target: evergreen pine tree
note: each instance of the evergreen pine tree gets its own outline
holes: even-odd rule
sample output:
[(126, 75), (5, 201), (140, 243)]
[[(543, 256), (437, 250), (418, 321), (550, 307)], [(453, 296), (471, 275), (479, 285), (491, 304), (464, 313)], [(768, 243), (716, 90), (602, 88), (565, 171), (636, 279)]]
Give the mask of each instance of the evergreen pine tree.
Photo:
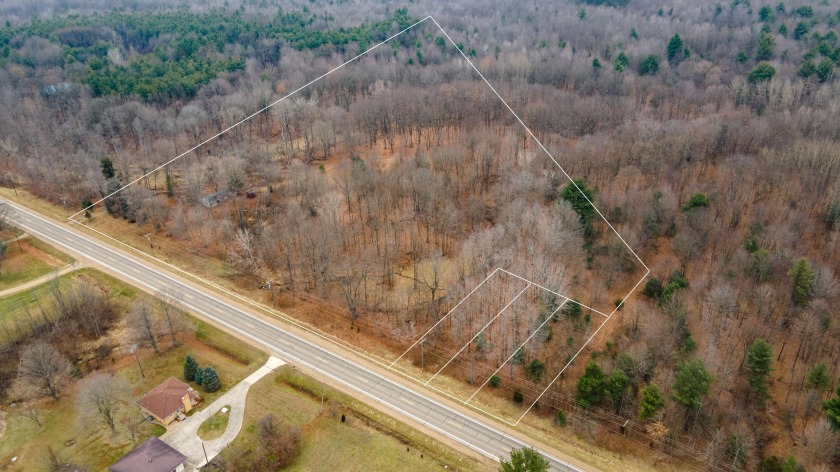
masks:
[(624, 396), (630, 384), (630, 379), (626, 373), (622, 369), (616, 368), (607, 381), (605, 388), (605, 392), (610, 399), (614, 407), (617, 414), (620, 410)]
[(115, 171), (111, 159), (107, 157), (103, 157), (100, 161), (100, 166), (102, 175), (104, 176), (106, 180), (115, 177)]
[(655, 417), (662, 409), (665, 405), (664, 398), (656, 385), (650, 384), (641, 390), (641, 398), (639, 408), (639, 418), (643, 420), (647, 420)]
[(217, 391), (221, 387), (220, 380), (215, 370), (211, 367), (204, 368), (203, 379), (203, 385), (205, 392), (211, 393)]
[(667, 47), (667, 57), (669, 62), (673, 61), (676, 58), (681, 54), (683, 47), (683, 41), (679, 34), (675, 34), (670, 40)]
[(708, 372), (702, 361), (698, 359), (691, 359), (693, 360), (679, 363), (676, 378), (672, 387), (672, 391), (671, 398), (685, 408), (684, 427), (687, 430), (693, 415), (701, 406), (701, 397), (708, 394), (713, 377)]
[(767, 380), (772, 370), (772, 365), (773, 355), (771, 346), (764, 340), (759, 338), (754, 341), (748, 350), (747, 357), (747, 362), (749, 374), (748, 379), (750, 385), (750, 389), (763, 399), (769, 395), (767, 388)]
[(765, 61), (772, 60), (774, 56), (775, 40), (772, 34), (768, 33), (763, 33), (760, 37), (758, 41), (756, 53), (756, 61)]
[(592, 361), (586, 367), (584, 373), (579, 380), (577, 384), (576, 402), (580, 405), (585, 407), (589, 407), (600, 404), (603, 400), (603, 396), (605, 385), (605, 381), (604, 374), (600, 366), (596, 362)]
[(830, 384), (830, 379), (828, 375), (826, 363), (820, 363), (815, 365), (813, 369), (807, 373), (805, 383), (806, 388), (817, 390), (823, 392), (828, 391)]
[(630, 63), (630, 59), (624, 52), (620, 52), (616, 58), (614, 62), (614, 70), (620, 73), (624, 71), (628, 67)]
[(184, 367), (184, 376), (187, 381), (195, 381), (196, 372), (198, 368), (198, 364), (191, 355), (187, 355), (185, 360)]
[(199, 385), (202, 385), (204, 370), (197, 366), (194, 377), (194, 381)]
[(793, 284), (791, 298), (794, 303), (801, 306), (806, 305), (810, 298), (810, 293), (814, 278), (814, 273), (809, 261), (805, 258), (800, 258), (791, 269), (788, 274)]
[(833, 430), (840, 432), (840, 387), (839, 385), (836, 392), (838, 396), (823, 402), (823, 408), (826, 412), (828, 420)]
[(660, 59), (658, 55), (652, 54), (648, 55), (640, 65), (639, 72), (640, 75), (655, 75), (658, 73), (660, 65)]
[(590, 202), (594, 202), (594, 191), (587, 186), (587, 182), (582, 179), (575, 179), (564, 188), (561, 197), (570, 204), (575, 212), (579, 215), (580, 221), (584, 229), (585, 236), (590, 237), (594, 235), (594, 230), (593, 223), (596, 215), (594, 205)]

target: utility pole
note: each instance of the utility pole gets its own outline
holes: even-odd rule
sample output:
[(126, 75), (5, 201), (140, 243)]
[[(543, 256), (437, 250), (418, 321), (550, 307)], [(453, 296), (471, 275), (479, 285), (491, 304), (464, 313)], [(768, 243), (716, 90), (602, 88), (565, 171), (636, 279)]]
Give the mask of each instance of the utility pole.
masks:
[(202, 447), (205, 457), (205, 465), (209, 464), (209, 459), (208, 459), (205, 446), (204, 441), (202, 441)]
[(324, 385), (322, 384), (321, 407), (321, 412), (323, 412), (324, 404)]
[(136, 352), (138, 347), (138, 345), (137, 344), (133, 344), (130, 349), (130, 351), (134, 356), (141, 374), (141, 378), (145, 378), (141, 363), (140, 364), (139, 358)]
[(420, 340), (421, 354), (421, 370), (424, 370), (424, 346), (425, 338), (424, 338)]

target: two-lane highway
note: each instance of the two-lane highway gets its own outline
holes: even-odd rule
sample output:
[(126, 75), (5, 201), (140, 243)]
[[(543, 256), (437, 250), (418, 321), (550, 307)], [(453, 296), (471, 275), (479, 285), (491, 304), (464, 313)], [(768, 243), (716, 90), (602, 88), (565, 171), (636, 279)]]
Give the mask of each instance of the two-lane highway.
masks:
[[(208, 292), (185, 283), (161, 269), (149, 266), (141, 260), (108, 246), (81, 232), (68, 228), (66, 223), (61, 224), (16, 205), (10, 205), (9, 221), (37, 237), (104, 266), (135, 284), (151, 291), (174, 289), (183, 294), (183, 304), (192, 311), (262, 344), (282, 358), (299, 364), (350, 388), (379, 403), (481, 454), (494, 459), (507, 456), (512, 449), (520, 448), (525, 444), (467, 414), (460, 412), (424, 395), (413, 388), (391, 380), (365, 367), (349, 361), (327, 349), (312, 343), (229, 304)], [(553, 470), (577, 471), (581, 469), (557, 458), (543, 453), (551, 462)]]

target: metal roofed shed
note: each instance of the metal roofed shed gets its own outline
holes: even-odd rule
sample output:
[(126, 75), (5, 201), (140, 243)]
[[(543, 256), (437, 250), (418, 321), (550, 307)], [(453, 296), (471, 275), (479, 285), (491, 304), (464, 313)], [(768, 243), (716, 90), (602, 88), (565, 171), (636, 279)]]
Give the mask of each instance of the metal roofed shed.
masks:
[(226, 190), (222, 190), (206, 197), (202, 198), (202, 204), (207, 207), (210, 208), (214, 207), (223, 202), (229, 199), (234, 195), (232, 191)]

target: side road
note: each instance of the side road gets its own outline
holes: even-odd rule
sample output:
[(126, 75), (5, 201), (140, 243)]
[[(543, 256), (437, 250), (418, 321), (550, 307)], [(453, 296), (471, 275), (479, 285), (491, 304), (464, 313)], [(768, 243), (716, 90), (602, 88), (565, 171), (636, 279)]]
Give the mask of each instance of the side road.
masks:
[(24, 291), (50, 281), (56, 278), (79, 269), (86, 267), (86, 265), (77, 263), (73, 263), (68, 265), (25, 283), (0, 291), (0, 297), (2, 297)]

